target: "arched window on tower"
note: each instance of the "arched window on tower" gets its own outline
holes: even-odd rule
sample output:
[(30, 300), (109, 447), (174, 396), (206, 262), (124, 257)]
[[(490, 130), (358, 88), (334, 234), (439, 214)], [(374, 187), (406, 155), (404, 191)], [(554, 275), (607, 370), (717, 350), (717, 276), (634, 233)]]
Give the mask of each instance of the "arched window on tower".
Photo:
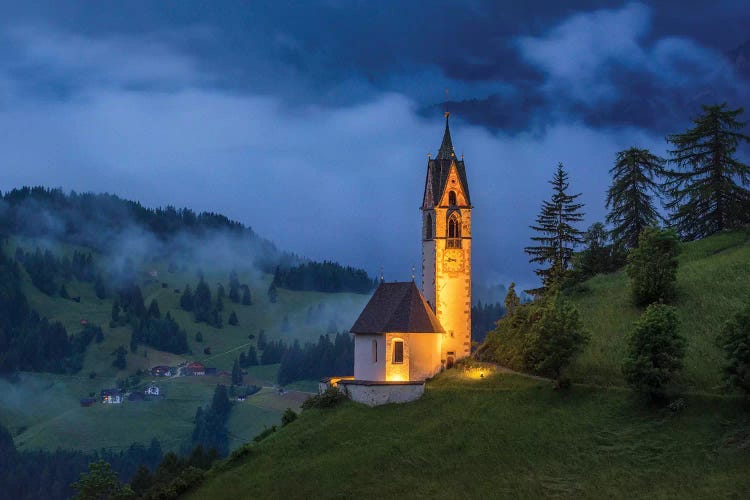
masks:
[(447, 248), (461, 248), (461, 221), (460, 216), (456, 211), (449, 216), (448, 221), (448, 231)]
[(427, 214), (425, 221), (425, 240), (431, 240), (433, 237), (433, 222), (431, 214)]
[(449, 194), (449, 204), (450, 206), (454, 206), (457, 205), (457, 201), (456, 192), (454, 191), (450, 191)]

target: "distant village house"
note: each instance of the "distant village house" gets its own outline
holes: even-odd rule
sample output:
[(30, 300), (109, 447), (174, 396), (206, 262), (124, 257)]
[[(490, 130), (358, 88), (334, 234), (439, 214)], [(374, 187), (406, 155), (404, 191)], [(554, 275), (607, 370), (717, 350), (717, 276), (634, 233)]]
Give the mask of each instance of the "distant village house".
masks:
[(100, 394), (101, 402), (105, 404), (119, 404), (123, 402), (122, 393), (119, 389), (115, 388), (111, 388), (102, 390)]
[(152, 376), (159, 377), (168, 377), (172, 376), (172, 372), (170, 367), (161, 365), (152, 368), (151, 371)]
[(198, 362), (192, 362), (187, 365), (188, 374), (195, 376), (202, 376), (206, 374), (206, 367), (202, 364)]

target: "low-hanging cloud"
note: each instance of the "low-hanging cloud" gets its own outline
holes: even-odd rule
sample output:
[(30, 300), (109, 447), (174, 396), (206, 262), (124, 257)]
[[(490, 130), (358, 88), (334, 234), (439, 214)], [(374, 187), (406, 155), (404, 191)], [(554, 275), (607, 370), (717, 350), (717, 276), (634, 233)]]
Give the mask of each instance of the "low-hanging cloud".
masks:
[[(420, 268), (419, 212), (428, 152), (436, 153), (444, 129), (441, 115), (424, 117), (416, 100), (396, 92), (373, 93), (365, 100), (346, 106), (287, 105), (282, 98), (212, 85), (213, 75), (204, 72), (184, 53), (164, 43), (138, 38), (97, 39), (26, 28), (13, 32), (19, 48), (12, 68), (0, 65), (0, 93), (0, 125), (6, 132), (0, 138), (5, 164), (0, 189), (39, 184), (83, 191), (107, 191), (154, 206), (174, 205), (223, 213), (248, 225), (281, 248), (315, 259), (333, 259), (363, 268), (375, 276), (383, 266), (386, 279), (408, 279), (412, 266)], [(633, 145), (664, 153), (661, 137), (629, 126), (595, 130), (580, 121), (551, 119), (543, 129), (510, 135), (463, 122), (459, 113), (451, 126), (457, 153), (465, 155), (475, 212), (474, 217), (475, 280), (490, 283), (515, 281), (526, 287), (535, 280), (522, 248), (529, 243), (529, 226), (550, 190), (548, 182), (559, 160), (570, 170), (571, 190), (584, 193), (588, 223), (604, 218), (603, 196), (609, 181), (608, 170), (617, 151)], [(24, 81), (12, 70), (20, 65), (35, 68), (40, 81), (63, 74), (71, 79), (68, 95), (62, 99), (41, 99), (24, 91)], [(83, 62), (75, 57), (83, 49)]]

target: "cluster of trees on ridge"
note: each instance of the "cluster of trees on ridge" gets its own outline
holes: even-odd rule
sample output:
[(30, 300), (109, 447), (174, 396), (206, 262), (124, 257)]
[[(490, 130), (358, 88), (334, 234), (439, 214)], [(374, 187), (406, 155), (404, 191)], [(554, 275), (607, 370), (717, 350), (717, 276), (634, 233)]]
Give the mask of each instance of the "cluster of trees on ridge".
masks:
[(350, 266), (343, 266), (335, 262), (326, 261), (322, 262), (307, 262), (291, 267), (284, 268), (280, 266), (276, 268), (271, 286), (293, 290), (308, 291), (315, 291), (331, 293), (345, 292), (362, 293), (368, 293), (378, 286), (379, 280), (370, 278), (364, 270), (354, 268)]
[(152, 236), (164, 245), (151, 249), (160, 258), (167, 258), (175, 254), (181, 254), (188, 249), (178, 241), (181, 235), (192, 240), (218, 234), (225, 234), (244, 239), (250, 244), (244, 245), (252, 254), (255, 266), (266, 272), (272, 272), (277, 265), (293, 265), (301, 260), (293, 254), (279, 251), (272, 243), (256, 235), (251, 228), (220, 214), (209, 212), (196, 213), (188, 208), (179, 209), (171, 206), (153, 209), (145, 208), (138, 202), (126, 200), (110, 194), (78, 193), (40, 187), (25, 187), (9, 191), (0, 197), (0, 233), (31, 237), (53, 238), (66, 243), (88, 247), (101, 253), (120, 252), (118, 248), (111, 248), (118, 236), (134, 230)]
[(345, 332), (333, 334), (333, 338), (329, 335), (321, 335), (316, 343), (306, 343), (302, 345), (296, 339), (291, 345), (281, 340), (267, 341), (265, 332), (261, 331), (258, 336), (257, 347), (250, 346), (247, 353), (242, 353), (235, 361), (232, 373), (232, 381), (234, 385), (239, 386), (243, 384), (242, 369), (252, 366), (274, 364), (280, 364), (277, 376), (277, 382), (282, 386), (298, 380), (314, 380), (329, 376), (344, 376), (353, 374), (354, 362), (354, 341), (351, 335)]
[[(637, 391), (653, 399), (664, 398), (682, 367), (686, 341), (680, 334), (675, 309), (668, 304), (675, 296), (680, 237), (687, 241), (702, 238), (724, 230), (739, 228), (750, 223), (750, 167), (734, 158), (739, 144), (750, 140), (741, 130), (745, 124), (737, 120), (743, 109), (732, 110), (722, 105), (703, 106), (703, 113), (693, 120), (695, 126), (683, 133), (668, 136), (670, 159), (662, 159), (647, 150), (634, 147), (617, 153), (607, 200), (609, 230), (601, 223), (594, 224), (585, 232), (576, 227), (583, 219), (583, 204), (577, 200), (580, 194), (570, 194), (567, 172), (560, 163), (551, 182), (553, 190), (552, 198), (544, 202), (534, 225), (533, 245), (525, 248), (531, 262), (540, 265), (535, 271), (541, 280), (541, 287), (530, 291), (537, 298), (531, 303), (522, 305), (511, 286), (505, 301), (505, 314), (477, 352), (477, 358), (495, 361), (514, 368), (552, 377), (565, 384), (564, 370), (582, 350), (589, 338), (576, 309), (562, 292), (595, 274), (616, 270), (625, 264), (634, 303), (646, 308), (631, 335), (622, 371), (626, 381)], [(728, 384), (750, 393), (750, 308), (750, 303), (726, 322), (719, 341), (728, 360), (723, 373)], [(669, 215), (662, 217), (654, 202), (660, 198)], [(580, 244), (585, 244), (584, 251), (575, 251)]]
[(82, 368), (84, 351), (92, 340), (103, 341), (103, 334), (100, 328), (93, 325), (85, 325), (80, 332), (74, 335), (69, 335), (65, 327), (59, 322), (51, 322), (40, 316), (38, 312), (30, 307), (27, 299), (22, 290), (20, 270), (17, 262), (10, 259), (0, 250), (0, 373), (10, 373), (20, 370), (60, 373), (77, 373)]
[(71, 486), (87, 468), (89, 463), (100, 461), (106, 461), (114, 472), (126, 481), (130, 481), (141, 468), (156, 470), (165, 456), (159, 441), (153, 438), (147, 446), (136, 442), (123, 451), (103, 450), (89, 453), (72, 450), (45, 451), (41, 450), (23, 451), (16, 449), (12, 436), (6, 428), (0, 425), (0, 482), (3, 486), (2, 497), (20, 500), (43, 498), (53, 500), (62, 500), (70, 497), (76, 492)]

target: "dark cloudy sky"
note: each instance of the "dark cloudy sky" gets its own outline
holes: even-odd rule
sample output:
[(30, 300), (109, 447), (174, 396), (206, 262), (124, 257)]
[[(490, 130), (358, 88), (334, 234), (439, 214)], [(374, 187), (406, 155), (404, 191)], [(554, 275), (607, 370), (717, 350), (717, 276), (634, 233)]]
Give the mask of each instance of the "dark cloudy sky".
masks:
[(154, 206), (170, 204), (220, 212), (244, 222), (285, 249), (319, 259), (328, 258), (363, 267), (374, 274), (383, 265), (387, 279), (404, 279), (420, 260), (419, 211), (428, 151), (434, 154), (442, 139), (444, 91), (448, 87), (454, 144), (458, 154), (464, 154), (474, 203), (475, 280), (533, 284), (533, 274), (521, 249), (528, 243), (528, 227), (549, 190), (547, 182), (559, 160), (569, 167), (572, 189), (583, 192), (588, 224), (603, 218), (608, 172), (617, 151), (634, 145), (665, 154), (664, 135), (684, 130), (701, 103), (725, 100), (735, 107), (750, 102), (750, 8), (747, 1), (602, 2), (430, 1), (216, 2), (99, 1), (0, 2), (0, 189), (40, 184), (79, 191), (108, 191)]

